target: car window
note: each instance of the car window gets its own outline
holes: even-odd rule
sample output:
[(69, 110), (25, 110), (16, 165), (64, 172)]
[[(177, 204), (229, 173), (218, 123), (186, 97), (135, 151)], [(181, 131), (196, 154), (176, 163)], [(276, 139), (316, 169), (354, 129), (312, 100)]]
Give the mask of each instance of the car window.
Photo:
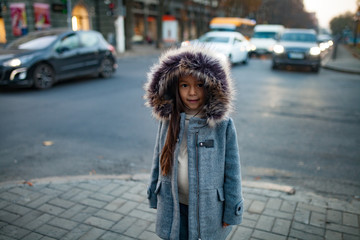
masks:
[(72, 35), (68, 35), (64, 37), (63, 37), (57, 45), (56, 48), (57, 50), (61, 49), (61, 51), (65, 51), (72, 50), (79, 47), (79, 40), (77, 35), (75, 34), (70, 34)]
[(272, 38), (275, 39), (276, 37), (276, 32), (255, 32), (253, 36), (253, 38), (268, 39)]
[(316, 42), (317, 40), (316, 35), (312, 34), (304, 33), (285, 33), (281, 36), (281, 40), (284, 41), (292, 41), (309, 42)]
[(239, 43), (241, 43), (243, 41), (239, 38), (235, 38), (234, 40), (234, 44)]
[(204, 36), (199, 39), (200, 42), (205, 42), (222, 43), (228, 43), (229, 41), (229, 37), (212, 36)]
[(45, 36), (34, 38), (31, 35), (29, 38), (25, 37), (21, 39), (18, 40), (12, 44), (8, 46), (8, 49), (26, 49), (33, 50), (45, 48), (49, 46), (50, 44), (54, 42), (54, 40), (58, 37), (55, 35), (51, 35), (49, 36)]
[(80, 42), (82, 46), (89, 47), (96, 46), (98, 44), (99, 40), (98, 35), (92, 32), (81, 32), (80, 35)]

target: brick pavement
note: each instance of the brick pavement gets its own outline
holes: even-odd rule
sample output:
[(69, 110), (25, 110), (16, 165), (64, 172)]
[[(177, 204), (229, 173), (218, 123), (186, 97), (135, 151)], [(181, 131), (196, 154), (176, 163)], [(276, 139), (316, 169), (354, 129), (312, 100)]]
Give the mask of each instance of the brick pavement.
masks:
[[(155, 210), (148, 208), (146, 196), (146, 184), (140, 181), (131, 180), (131, 176), (120, 179), (92, 178), (55, 181), (44, 181), (34, 182), (33, 187), (26, 184), (12, 183), (0, 184), (0, 239), (42, 239), (82, 239), (86, 240), (97, 239), (109, 240), (114, 239), (144, 239), (148, 240), (159, 239), (155, 234)], [(295, 239), (324, 239), (335, 240), (360, 239), (360, 202), (355, 199), (347, 201), (322, 197), (313, 193), (297, 191), (293, 196), (279, 191), (249, 187), (244, 187), (245, 208), (243, 224), (233, 228), (228, 240), (247, 239), (264, 239), (268, 240)]]

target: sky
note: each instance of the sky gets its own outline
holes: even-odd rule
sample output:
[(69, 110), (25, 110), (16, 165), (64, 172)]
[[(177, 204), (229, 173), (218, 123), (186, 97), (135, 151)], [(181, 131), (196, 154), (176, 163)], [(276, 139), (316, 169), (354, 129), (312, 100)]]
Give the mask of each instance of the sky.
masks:
[(329, 23), (333, 17), (335, 17), (348, 11), (355, 13), (355, 12), (357, 8), (356, 0), (303, 0), (305, 8), (308, 12), (316, 12), (316, 15), (318, 19), (320, 27), (330, 28), (329, 27)]

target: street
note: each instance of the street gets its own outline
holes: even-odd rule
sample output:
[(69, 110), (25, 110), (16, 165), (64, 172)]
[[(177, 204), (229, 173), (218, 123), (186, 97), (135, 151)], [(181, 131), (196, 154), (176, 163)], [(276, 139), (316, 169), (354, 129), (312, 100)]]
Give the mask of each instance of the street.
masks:
[[(152, 64), (157, 60), (157, 56), (146, 57), (140, 56), (119, 59), (119, 69), (111, 79), (84, 78), (58, 84), (49, 90), (41, 91), (29, 89), (0, 90), (0, 182), (54, 176), (65, 176), (102, 174), (148, 173), (150, 170), (157, 125), (148, 108), (144, 106), (143, 93), (143, 85), (146, 80), (146, 74)], [(243, 178), (269, 181), (312, 189), (325, 194), (336, 194), (342, 196), (360, 195), (360, 79), (359, 75), (335, 72), (323, 69), (317, 74), (305, 69), (284, 69), (275, 71), (271, 70), (271, 61), (263, 59), (251, 59), (248, 65), (234, 65), (232, 71), (233, 77), (237, 92), (234, 112), (232, 116), (237, 128), (241, 159)]]

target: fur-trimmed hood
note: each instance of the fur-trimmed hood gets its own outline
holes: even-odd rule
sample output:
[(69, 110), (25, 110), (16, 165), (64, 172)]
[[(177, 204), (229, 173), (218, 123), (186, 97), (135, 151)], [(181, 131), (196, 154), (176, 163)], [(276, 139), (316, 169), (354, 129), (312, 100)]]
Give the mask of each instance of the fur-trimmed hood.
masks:
[(148, 79), (145, 88), (146, 93), (144, 97), (146, 100), (146, 105), (152, 108), (153, 115), (160, 120), (168, 120), (173, 108), (173, 98), (169, 93), (169, 86), (181, 76), (188, 75), (192, 75), (203, 81), (207, 92), (207, 101), (204, 107), (204, 111), (208, 124), (212, 126), (221, 121), (229, 114), (232, 109), (232, 103), (234, 92), (230, 75), (230, 67), (228, 61), (218, 53), (213, 52), (209, 49), (197, 46), (198, 47), (184, 47), (177, 49), (173, 49), (166, 52), (159, 58), (159, 62), (153, 65), (148, 75)]

